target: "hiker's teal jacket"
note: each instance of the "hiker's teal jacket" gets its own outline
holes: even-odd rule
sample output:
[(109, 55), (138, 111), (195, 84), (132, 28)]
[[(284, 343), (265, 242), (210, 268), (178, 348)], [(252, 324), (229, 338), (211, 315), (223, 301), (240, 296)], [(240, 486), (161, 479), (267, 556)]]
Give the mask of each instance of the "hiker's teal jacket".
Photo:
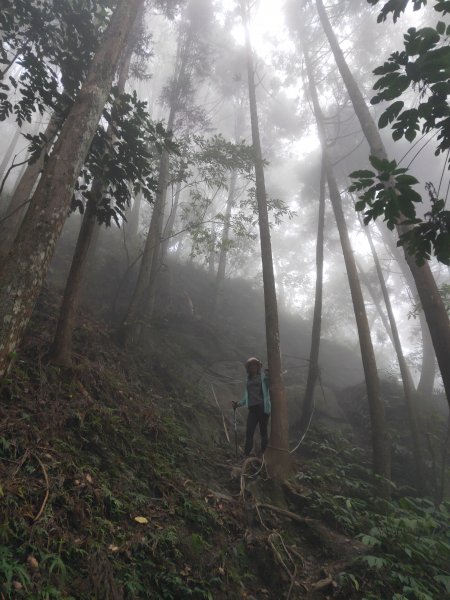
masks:
[[(271, 414), (271, 406), (270, 395), (269, 390), (268, 377), (265, 373), (261, 372), (261, 380), (264, 402), (264, 410), (265, 414)], [(247, 387), (246, 385), (244, 394), (242, 398), (238, 404), (238, 406), (244, 406), (248, 407), (248, 394)]]

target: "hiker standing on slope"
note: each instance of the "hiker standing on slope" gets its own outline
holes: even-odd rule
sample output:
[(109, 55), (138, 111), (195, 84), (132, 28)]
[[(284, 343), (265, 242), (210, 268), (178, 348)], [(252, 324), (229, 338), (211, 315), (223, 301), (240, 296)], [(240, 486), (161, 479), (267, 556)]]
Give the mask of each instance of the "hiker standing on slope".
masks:
[(243, 397), (240, 402), (233, 401), (232, 403), (234, 410), (241, 406), (245, 406), (249, 409), (247, 420), (245, 450), (245, 456), (249, 456), (253, 446), (253, 440), (256, 427), (259, 424), (261, 439), (261, 450), (263, 454), (268, 444), (268, 424), (271, 408), (267, 371), (262, 372), (262, 364), (256, 357), (251, 357), (246, 361), (245, 366), (247, 373), (247, 385)]

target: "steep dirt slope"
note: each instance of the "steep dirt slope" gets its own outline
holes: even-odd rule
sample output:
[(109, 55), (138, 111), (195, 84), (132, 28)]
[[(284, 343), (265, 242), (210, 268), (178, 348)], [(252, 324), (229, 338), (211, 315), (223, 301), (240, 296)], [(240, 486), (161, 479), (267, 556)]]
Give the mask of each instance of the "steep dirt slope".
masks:
[(182, 345), (166, 343), (157, 355), (148, 350), (146, 356), (134, 357), (116, 347), (102, 325), (85, 319), (76, 339), (76, 365), (68, 371), (44, 363), (56, 305), (48, 293), (42, 297), (24, 349), (0, 391), (0, 465), (2, 512), (0, 519), (0, 585), (2, 598), (54, 599), (185, 598), (308, 598), (335, 585), (331, 576), (361, 547), (310, 517), (302, 516), (303, 491), (307, 497), (307, 487), (273, 488), (257, 459), (243, 464), (235, 459), (233, 441), (227, 443), (221, 414), (180, 364)]

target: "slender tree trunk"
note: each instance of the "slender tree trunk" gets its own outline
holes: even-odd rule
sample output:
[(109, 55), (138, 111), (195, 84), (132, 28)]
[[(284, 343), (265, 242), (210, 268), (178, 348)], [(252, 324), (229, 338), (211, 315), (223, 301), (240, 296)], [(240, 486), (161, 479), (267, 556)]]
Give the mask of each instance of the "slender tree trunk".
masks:
[(39, 157), (36, 161), (27, 166), (14, 192), (4, 217), (6, 219), (0, 226), (0, 262), (4, 260), (12, 245), (28, 208), (28, 202), (42, 170), (47, 156), (61, 123), (60, 118), (55, 112), (51, 118), (44, 134), (47, 141), (43, 146)]
[(52, 362), (66, 366), (71, 365), (72, 345), (72, 340), (75, 323), (89, 252), (90, 244), (96, 224), (96, 204), (99, 197), (101, 197), (103, 186), (101, 182), (96, 182), (91, 191), (91, 199), (87, 202), (68, 278), (65, 289), (54, 339), (49, 354), (49, 358)]
[(417, 387), (417, 391), (425, 400), (429, 400), (433, 394), (436, 369), (436, 358), (433, 344), (427, 323), (423, 311), (420, 311), (419, 318), (422, 335), (422, 362), (420, 379)]
[[(97, 222), (97, 209), (103, 194), (105, 183), (101, 176), (93, 181), (89, 199), (86, 206), (70, 269), (64, 293), (55, 335), (49, 354), (49, 358), (53, 362), (67, 366), (71, 364), (73, 334), (83, 285), (85, 278), (89, 258), (93, 256), (90, 250), (94, 235), (99, 226)], [(124, 52), (120, 67), (117, 86), (118, 94), (123, 94), (128, 77), (134, 44), (134, 40), (131, 31), (130, 39)], [(114, 136), (113, 127), (109, 125), (106, 136), (110, 143), (114, 144)], [(137, 14), (141, 17), (141, 9)]]
[(226, 207), (224, 223), (221, 240), (217, 272), (215, 280), (215, 284), (213, 296), (213, 301), (211, 307), (211, 314), (215, 313), (220, 302), (221, 297), (223, 293), (223, 289), (225, 280), (228, 250), (230, 228), (231, 220), (231, 214), (235, 199), (236, 193), (237, 172), (233, 171), (231, 174)]
[[(156, 278), (156, 272), (155, 265), (158, 264), (160, 252), (160, 244), (163, 225), (169, 166), (169, 157), (167, 151), (163, 150), (160, 162), (157, 192), (150, 224), (137, 281), (122, 327), (121, 334), (122, 341), (126, 345), (137, 342), (142, 330), (142, 323), (151, 286)], [(170, 117), (168, 129), (171, 129)], [(171, 111), (171, 116), (175, 114)]]
[(6, 173), (7, 167), (11, 160), (13, 154), (18, 142), (20, 134), (21, 133), (19, 128), (16, 128), (13, 136), (7, 148), (1, 163), (0, 166), (0, 181), (2, 181)]
[(41, 178), (13, 247), (0, 271), (0, 378), (7, 373), (15, 351), (20, 342), (34, 306), (67, 215), (75, 183), (89, 149), (110, 90), (121, 54), (138, 10), (145, 0), (121, 0), (116, 9), (92, 64), (85, 82), (65, 122), (55, 147)]
[(248, 10), (246, 6), (246, 0), (241, 1), (243, 21), (246, 32), (246, 47), (250, 111), (253, 147), (255, 155), (256, 194), (258, 209), (265, 306), (266, 336), (272, 415), (270, 441), (265, 455), (269, 474), (276, 479), (284, 480), (288, 475), (291, 465), (289, 447), (288, 409), (282, 373), (277, 302), (272, 255), (271, 243), (263, 162), (259, 130), (256, 95), (253, 53), (250, 40)]
[[(419, 266), (415, 263), (415, 258), (405, 251), (405, 257), (414, 279), (425, 316), (427, 321), (445, 389), (448, 403), (450, 408), (450, 363), (448, 359), (450, 355), (450, 321), (429, 265)], [(330, 44), (337, 65), (347, 89), (355, 111), (370, 148), (371, 154), (381, 159), (387, 159), (387, 154), (377, 127), (369, 111), (357, 84), (348, 66), (329, 22), (322, 0), (316, 0), (317, 7), (320, 19)], [(400, 222), (397, 226), (397, 230), (400, 236), (412, 226), (405, 226)]]
[(161, 256), (161, 262), (164, 263), (170, 246), (173, 241), (172, 237), (181, 194), (181, 182), (178, 182), (176, 186), (172, 209), (166, 223), (164, 230), (163, 236), (164, 240), (162, 245)]
[[(427, 322), (423, 310), (419, 310), (419, 315), (422, 343), (422, 358), (421, 375), (417, 391), (425, 401), (432, 397), (433, 391), (436, 367), (436, 357)], [(381, 223), (377, 223), (378, 228), (386, 245), (399, 266), (404, 278), (413, 298), (417, 299), (417, 289), (413, 275), (406, 261), (405, 256), (396, 245), (392, 233)]]
[(303, 43), (303, 48), (311, 98), (317, 123), (323, 154), (330, 197), (338, 229), (347, 272), (358, 332), (368, 400), (372, 434), (373, 467), (374, 475), (379, 478), (374, 481), (379, 493), (384, 497), (389, 497), (390, 463), (384, 405), (381, 397), (378, 373), (368, 320), (352, 248), (344, 215), (339, 191), (333, 171), (332, 163), (328, 154), (327, 143), (323, 114), (320, 106), (312, 67), (306, 48)]
[(226, 207), (223, 231), (222, 232), (221, 246), (219, 256), (217, 275), (216, 285), (218, 289), (222, 286), (225, 279), (226, 268), (228, 249), (229, 237), (231, 221), (231, 213), (234, 205), (236, 193), (237, 173), (238, 172), (234, 171), (231, 174)]
[(316, 276), (315, 299), (311, 340), (311, 345), (307, 380), (299, 425), (299, 436), (301, 440), (306, 433), (312, 420), (314, 409), (314, 392), (316, 383), (319, 373), (319, 356), (321, 333), (323, 289), (324, 234), (325, 214), (325, 193), (326, 173), (325, 162), (322, 157), (322, 163), (320, 179), (319, 198), (319, 207), (316, 252)]
[[(234, 205), (236, 197), (236, 188), (238, 173), (234, 169), (231, 173), (225, 215), (224, 225), (221, 242), (216, 279), (212, 304), (211, 305), (211, 314), (215, 313), (220, 302), (221, 297), (223, 293), (226, 271), (227, 261), (229, 250), (228, 246), (230, 237), (231, 215)], [(234, 133), (235, 143), (238, 144), (241, 138), (244, 119), (243, 106), (240, 100), (235, 105), (235, 116)]]
[(375, 289), (361, 265), (356, 258), (356, 261), (359, 277), (363, 285), (365, 286), (371, 297), (377, 312), (382, 322), (385, 331), (392, 343), (394, 342), (391, 329), (389, 323), (388, 319), (384, 312), (376, 291)]
[[(123, 344), (128, 345), (139, 340), (145, 315), (146, 320), (150, 319), (153, 311), (158, 269), (160, 265), (161, 245), (169, 172), (169, 153), (163, 149), (160, 161), (157, 191), (154, 206), (138, 276), (138, 279), (119, 334)], [(183, 53), (179, 44), (177, 52), (177, 63), (175, 69), (175, 75), (177, 82), (171, 102), (167, 128), (170, 132), (173, 127), (178, 106), (180, 85), (182, 80), (186, 73), (190, 51), (191, 39), (191, 33), (189, 30)]]
[(208, 257), (208, 274), (211, 279), (213, 279), (216, 273), (216, 253), (214, 245), (215, 245), (215, 241), (213, 239), (213, 243), (211, 247), (210, 245)]
[(396, 353), (402, 379), (405, 401), (409, 422), (412, 444), (414, 461), (416, 476), (416, 489), (419, 495), (425, 494), (425, 480), (423, 456), (423, 446), (418, 423), (419, 419), (414, 397), (414, 386), (410, 372), (404, 356), (400, 338), (396, 322), (381, 266), (378, 258), (369, 227), (365, 227), (366, 235), (370, 246), (388, 315), (393, 343)]
[(138, 235), (139, 229), (139, 222), (140, 212), (142, 201), (142, 195), (138, 194), (134, 199), (132, 207), (129, 212), (129, 216), (128, 221), (126, 225), (126, 229), (127, 237), (130, 242), (135, 242)]

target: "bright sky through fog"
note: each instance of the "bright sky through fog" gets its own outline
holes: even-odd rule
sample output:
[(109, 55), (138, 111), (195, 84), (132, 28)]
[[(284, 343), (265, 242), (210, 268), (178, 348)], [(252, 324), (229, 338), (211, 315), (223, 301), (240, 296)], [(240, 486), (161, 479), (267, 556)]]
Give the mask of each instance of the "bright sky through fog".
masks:
[[(284, 0), (257, 0), (256, 6), (252, 10), (250, 27), (252, 43), (255, 53), (270, 64), (273, 54), (279, 51), (289, 52), (294, 50), (294, 46), (290, 40), (286, 27), (284, 13)], [(294, 155), (301, 156), (310, 151), (319, 144), (316, 133), (312, 131), (310, 134), (295, 142), (291, 142), (291, 151)], [(237, 24), (233, 29), (232, 33), (238, 43), (245, 44), (244, 30), (242, 24)], [(224, 12), (231, 11), (236, 8), (236, 0), (221, 0), (221, 5)], [(298, 90), (284, 88), (284, 92), (289, 96), (295, 97)]]
[[(285, 28), (283, 4), (284, 6), (284, 0), (257, 0), (256, 5), (252, 10), (251, 15), (251, 31), (252, 43), (256, 53), (265, 58), (281, 44), (286, 48), (288, 38)], [(242, 25), (236, 25), (233, 31), (233, 34), (239, 43), (244, 43), (244, 33)], [(236, 6), (236, 0), (222, 0), (221, 5), (224, 11), (228, 11), (233, 10)]]

